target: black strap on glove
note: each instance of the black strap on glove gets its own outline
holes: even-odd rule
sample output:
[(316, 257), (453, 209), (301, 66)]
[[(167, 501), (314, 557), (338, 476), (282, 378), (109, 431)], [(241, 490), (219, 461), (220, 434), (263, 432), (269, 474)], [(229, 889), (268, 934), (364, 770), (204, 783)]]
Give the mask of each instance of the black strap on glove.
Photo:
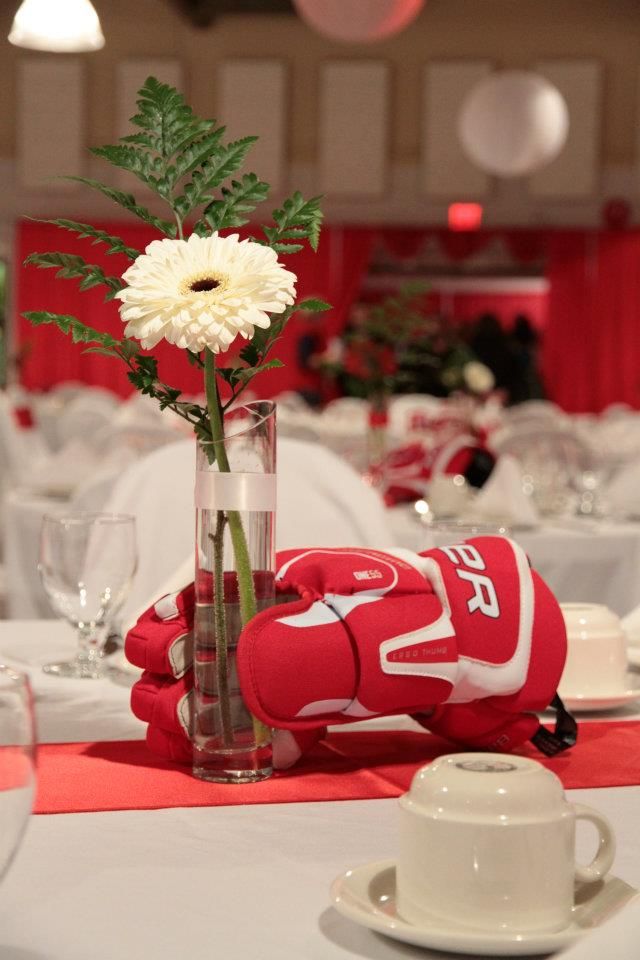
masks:
[(530, 739), (540, 751), (547, 756), (553, 756), (575, 745), (578, 734), (578, 727), (575, 719), (566, 709), (559, 695), (556, 693), (550, 705), (556, 714), (555, 728), (553, 732), (540, 725), (536, 732)]

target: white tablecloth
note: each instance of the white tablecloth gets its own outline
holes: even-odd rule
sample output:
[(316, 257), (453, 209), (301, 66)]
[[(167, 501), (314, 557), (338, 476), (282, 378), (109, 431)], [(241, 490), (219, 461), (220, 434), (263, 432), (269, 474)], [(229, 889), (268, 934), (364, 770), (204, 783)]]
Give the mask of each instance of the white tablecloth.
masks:
[[(33, 816), (21, 848), (0, 890), (0, 957), (4, 960), (212, 960), (397, 960), (440, 958), (442, 954), (405, 946), (371, 932), (340, 916), (329, 904), (330, 881), (354, 865), (394, 857), (397, 847), (398, 801), (372, 800)], [(0, 623), (0, 657), (32, 673), (42, 740), (139, 738), (143, 728), (128, 712), (129, 690), (106, 681), (64, 681), (44, 676), (39, 667), (44, 660), (73, 652), (73, 636), (66, 625), (44, 621)], [(570, 799), (595, 806), (613, 821), (619, 843), (613, 874), (640, 888), (640, 835), (637, 829), (640, 787), (569, 791)], [(638, 939), (607, 955), (612, 960), (637, 960), (640, 933)], [(596, 940), (596, 952), (586, 952), (577, 960), (603, 960)], [(579, 841), (583, 859), (590, 857), (590, 836)]]
[(130, 687), (108, 680), (78, 680), (54, 677), (43, 673), (41, 668), (44, 663), (73, 657), (76, 647), (74, 631), (65, 622), (50, 620), (20, 621), (0, 621), (0, 661), (29, 674), (34, 696), (38, 737), (41, 742), (62, 742), (137, 739), (144, 739), (145, 726), (133, 716), (129, 707)]
[[(394, 856), (397, 848), (397, 800), (373, 800), (40, 816), (32, 819), (24, 844), (2, 887), (0, 899), (0, 956), (5, 960), (227, 960), (443, 960), (443, 954), (408, 947), (371, 932), (340, 916), (329, 904), (330, 881), (353, 866)], [(619, 846), (613, 873), (628, 882), (640, 886), (640, 842), (637, 829), (639, 788), (570, 791), (570, 799), (596, 806), (615, 823)], [(629, 942), (625, 960), (638, 960), (638, 942)], [(597, 953), (590, 960), (601, 960), (610, 954)]]
[[(546, 581), (560, 602), (577, 601), (603, 603), (622, 617), (640, 603), (640, 523), (617, 524), (586, 519), (568, 522), (565, 527), (558, 523), (546, 523), (535, 529), (523, 530), (514, 529), (511, 535), (527, 552), (533, 566)], [(397, 545), (418, 551), (427, 548), (426, 530), (410, 507), (396, 507), (389, 511), (391, 523)]]

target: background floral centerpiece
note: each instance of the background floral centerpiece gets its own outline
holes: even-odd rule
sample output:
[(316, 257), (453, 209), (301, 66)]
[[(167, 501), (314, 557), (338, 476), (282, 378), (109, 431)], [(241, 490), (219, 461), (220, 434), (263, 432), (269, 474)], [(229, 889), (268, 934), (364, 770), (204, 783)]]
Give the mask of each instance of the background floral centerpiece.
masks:
[(438, 397), (461, 395), (483, 398), (493, 389), (494, 381), (491, 371), (479, 361), (456, 327), (427, 309), (427, 285), (422, 282), (407, 283), (396, 293), (375, 304), (358, 303), (353, 307), (344, 332), (330, 343), (320, 362), (320, 369), (342, 395), (366, 399), (369, 403), (369, 438), (368, 469), (370, 478), (381, 483), (381, 466), (387, 451), (387, 410), (389, 397), (399, 394), (427, 394)]
[(459, 392), (483, 396), (490, 392), (494, 384), (494, 378), (488, 367), (480, 362), (459, 328), (444, 317), (429, 311), (426, 298), (427, 284), (419, 282), (406, 284), (379, 303), (359, 303), (354, 306), (344, 331), (329, 347), (322, 361), (324, 375), (332, 379), (342, 394), (369, 399), (374, 407), (381, 407), (389, 395), (401, 393), (423, 393), (443, 397)]
[[(109, 253), (126, 255), (131, 264), (121, 276), (112, 275), (76, 254), (41, 252), (29, 254), (25, 263), (56, 270), (59, 278), (78, 281), (81, 291), (103, 286), (106, 300), (120, 300), (120, 316), (125, 325), (122, 339), (96, 329), (71, 316), (40, 310), (24, 314), (34, 326), (53, 325), (86, 348), (124, 362), (132, 386), (189, 422), (199, 443), (199, 454), (214, 474), (232, 473), (226, 424), (237, 415), (239, 397), (257, 374), (281, 365), (271, 352), (295, 310), (322, 311), (329, 306), (318, 298), (296, 302), (296, 276), (277, 259), (300, 251), (305, 243), (317, 249), (322, 218), (318, 196), (306, 201), (297, 191), (272, 213), (271, 223), (252, 228), (249, 236), (225, 232), (246, 225), (254, 208), (268, 197), (269, 185), (250, 172), (231, 178), (243, 166), (247, 152), (257, 138), (249, 136), (226, 144), (223, 127), (195, 115), (180, 93), (150, 76), (139, 92), (138, 111), (131, 121), (137, 131), (115, 144), (94, 149), (92, 154), (134, 175), (168, 207), (167, 219), (160, 217), (127, 193), (93, 179), (71, 177), (102, 194), (158, 231), (160, 238), (150, 243), (144, 252), (129, 246), (120, 238), (91, 225), (65, 219), (50, 222), (107, 248)], [(228, 755), (235, 749), (233, 709), (229, 703), (231, 666), (227, 654), (243, 624), (257, 612), (256, 582), (264, 582), (265, 569), (254, 570), (242, 511), (213, 504), (203, 522), (197, 550), (199, 582), (207, 587), (206, 619), (197, 625), (206, 648), (204, 660), (218, 663), (213, 695), (207, 688), (207, 709), (215, 698), (222, 725), (221, 742)], [(185, 351), (190, 362), (202, 370), (206, 405), (182, 399), (181, 388), (160, 378), (153, 349), (163, 339)], [(260, 539), (266, 543), (261, 567), (273, 557), (273, 531), (270, 526)], [(238, 339), (245, 344), (226, 366), (217, 361)], [(264, 748), (270, 733), (253, 723), (254, 746)], [(261, 768), (247, 771), (246, 779), (258, 779), (270, 771), (268, 756)], [(230, 584), (238, 614), (230, 618), (225, 605)]]
[(378, 304), (359, 302), (352, 307), (344, 331), (328, 345), (328, 349), (320, 361), (320, 367), (326, 377), (332, 381), (343, 395), (368, 399), (374, 409), (383, 409), (387, 397), (397, 392), (399, 367), (398, 358), (404, 346), (425, 325), (425, 316), (421, 301), (425, 288), (422, 283), (403, 286), (397, 294), (388, 297)]

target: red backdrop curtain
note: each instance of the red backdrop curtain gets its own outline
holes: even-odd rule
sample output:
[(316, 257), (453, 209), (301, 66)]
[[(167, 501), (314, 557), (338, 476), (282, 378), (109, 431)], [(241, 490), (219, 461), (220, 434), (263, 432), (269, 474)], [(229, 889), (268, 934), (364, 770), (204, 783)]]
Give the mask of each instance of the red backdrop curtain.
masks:
[(407, 261), (416, 257), (429, 239), (435, 238), (442, 249), (452, 262), (465, 260), (487, 247), (491, 242), (498, 239), (506, 245), (512, 257), (523, 264), (528, 264), (545, 258), (549, 231), (527, 228), (509, 228), (503, 227), (469, 231), (456, 231), (441, 227), (409, 227), (405, 228), (385, 227), (379, 230), (379, 239), (386, 250), (396, 258)]
[(440, 294), (438, 308), (448, 316), (454, 317), (459, 323), (473, 323), (482, 313), (493, 313), (505, 329), (510, 330), (513, 326), (515, 318), (518, 314), (526, 315), (533, 327), (543, 332), (547, 323), (547, 294), (527, 291), (517, 292), (473, 292), (455, 291)]
[[(450, 242), (450, 253), (463, 257), (500, 232), (516, 257), (524, 261), (546, 255), (550, 288), (542, 354), (543, 371), (550, 398), (569, 411), (597, 411), (616, 401), (640, 406), (640, 231), (601, 232), (597, 231), (485, 231), (471, 240)], [(376, 242), (386, 237), (396, 253), (412, 256), (430, 233), (443, 231), (325, 227), (317, 255), (306, 250), (287, 259), (287, 266), (297, 274), (299, 296), (321, 296), (334, 305), (332, 311), (315, 320), (294, 315), (277, 349), (286, 367), (261, 377), (260, 392), (265, 396), (309, 386), (310, 374), (298, 365), (297, 342), (310, 326), (328, 337), (342, 330), (352, 303), (358, 297)], [(106, 256), (105, 249), (50, 225), (25, 221), (18, 225), (16, 244), (15, 308), (18, 315), (27, 310), (45, 309), (75, 316), (92, 325), (119, 336), (123, 332), (116, 303), (104, 304), (99, 289), (80, 294), (75, 281), (55, 280), (54, 271), (20, 267), (25, 256), (32, 251), (60, 250), (84, 255), (88, 261), (98, 263), (110, 274), (122, 274), (128, 263), (122, 256)], [(20, 377), (27, 389), (42, 390), (65, 380), (77, 380), (106, 386), (124, 396), (132, 391), (119, 362), (96, 354), (85, 354), (53, 328), (33, 328), (21, 318), (16, 325), (18, 343), (25, 357)], [(201, 373), (188, 365), (182, 351), (162, 342), (155, 351), (163, 378), (188, 392), (201, 391)], [(142, 224), (113, 223), (100, 225), (140, 250), (156, 235)]]
[(550, 398), (569, 411), (599, 411), (614, 402), (624, 402), (640, 408), (640, 231), (612, 233), (578, 232), (559, 232), (552, 235), (549, 242), (548, 276), (550, 283), (547, 329), (543, 345), (543, 373)]
[[(53, 327), (33, 327), (20, 315), (25, 311), (46, 309), (53, 312), (72, 315), (96, 328), (120, 337), (124, 329), (117, 310), (118, 301), (103, 303), (100, 288), (79, 293), (77, 281), (56, 279), (54, 269), (22, 268), (23, 259), (31, 252), (59, 251), (83, 255), (88, 262), (99, 264), (110, 275), (121, 275), (130, 262), (122, 255), (107, 255), (103, 245), (94, 245), (50, 224), (24, 221), (17, 227), (16, 248), (15, 298), (17, 341), (22, 358), (20, 382), (30, 390), (46, 390), (56, 383), (71, 380), (104, 386), (125, 397), (132, 392), (123, 364), (112, 358), (86, 353)], [(341, 329), (368, 267), (375, 232), (366, 228), (326, 227), (322, 232), (319, 251), (315, 254), (307, 248), (285, 260), (286, 264), (298, 277), (298, 297), (319, 296), (332, 304), (332, 310), (313, 321), (328, 337)], [(286, 365), (281, 369), (265, 373), (260, 382), (261, 396), (272, 396), (282, 391), (299, 389), (307, 383), (308, 373), (298, 366), (296, 344), (311, 320), (294, 314), (278, 346), (276, 354)], [(201, 392), (202, 374), (187, 362), (184, 352), (162, 341), (153, 352), (158, 359), (161, 378), (187, 392)], [(141, 250), (158, 235), (144, 224), (106, 223), (98, 226), (121, 237), (130, 246)]]

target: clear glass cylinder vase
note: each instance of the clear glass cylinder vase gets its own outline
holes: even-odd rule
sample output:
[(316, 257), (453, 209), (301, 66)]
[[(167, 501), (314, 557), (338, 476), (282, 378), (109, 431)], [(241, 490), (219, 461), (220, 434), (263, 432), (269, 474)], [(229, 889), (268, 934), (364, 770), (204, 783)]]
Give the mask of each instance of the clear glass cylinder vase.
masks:
[(236, 666), (237, 641), (247, 619), (274, 603), (276, 474), (276, 447), (275, 404), (270, 401), (253, 401), (224, 415), (224, 441), (198, 444), (195, 493), (196, 515), (196, 603), (194, 641), (194, 680), (193, 771), (198, 778), (216, 782), (245, 783), (264, 779), (272, 774), (271, 731), (250, 714), (242, 696)]

